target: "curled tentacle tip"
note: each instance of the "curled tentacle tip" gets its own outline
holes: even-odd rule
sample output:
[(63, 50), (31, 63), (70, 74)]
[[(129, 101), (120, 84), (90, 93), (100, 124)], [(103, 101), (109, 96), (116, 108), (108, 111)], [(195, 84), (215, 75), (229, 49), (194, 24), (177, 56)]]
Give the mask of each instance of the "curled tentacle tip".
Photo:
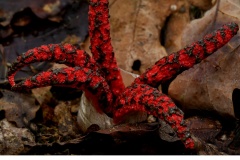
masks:
[(10, 75), (12, 76), (8, 76), (8, 79), (9, 83), (11, 86), (12, 88), (15, 84), (14, 77), (14, 75)]

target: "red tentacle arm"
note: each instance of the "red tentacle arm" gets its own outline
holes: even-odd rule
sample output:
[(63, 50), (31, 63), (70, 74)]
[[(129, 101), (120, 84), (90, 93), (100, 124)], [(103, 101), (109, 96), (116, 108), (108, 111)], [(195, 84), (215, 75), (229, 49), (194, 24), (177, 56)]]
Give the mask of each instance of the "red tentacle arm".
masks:
[(69, 66), (74, 66), (89, 67), (95, 70), (96, 67), (95, 62), (85, 51), (77, 49), (76, 47), (70, 44), (50, 44), (48, 45), (43, 45), (29, 50), (18, 57), (16, 62), (13, 63), (8, 73), (8, 77), (10, 85), (13, 86), (15, 85), (14, 77), (17, 71), (24, 67), (25, 66), (35, 62), (49, 61), (54, 62), (65, 64)]
[(109, 13), (108, 4), (108, 0), (90, 0), (89, 15), (89, 31), (91, 46), (90, 48), (92, 53), (93, 57), (100, 66), (102, 70), (105, 74), (106, 79), (114, 95), (116, 96), (121, 93), (124, 89), (125, 87), (115, 58), (113, 48), (111, 42), (110, 34)]
[(126, 89), (123, 93), (117, 100), (116, 110), (114, 114), (114, 118), (115, 122), (120, 122), (124, 119), (123, 118), (133, 113), (140, 112), (146, 112), (164, 120), (166, 122), (175, 130), (178, 136), (183, 142), (185, 144), (186, 148), (194, 148), (194, 142), (190, 135), (190, 133), (188, 130), (183, 118), (183, 112), (179, 109), (177, 107), (171, 99), (167, 96), (161, 93), (155, 88), (149, 86), (145, 84), (136, 84), (131, 86), (126, 88)]
[(94, 107), (100, 112), (104, 111), (107, 114), (112, 114), (111, 106), (112, 102), (112, 93), (109, 88), (109, 86), (105, 80), (105, 78), (101, 76), (98, 72), (88, 68), (76, 67), (67, 67), (69, 68), (64, 68), (46, 71), (38, 74), (27, 79), (13, 86), (12, 87), (13, 90), (22, 91), (40, 87), (49, 86), (59, 86), (75, 88), (82, 90), (86, 93), (86, 97), (93, 103)]
[(213, 53), (227, 43), (237, 32), (239, 28), (237, 24), (235, 23), (230, 23), (224, 26), (212, 33), (205, 36), (202, 40), (195, 42), (181, 50), (175, 53), (170, 54), (170, 55), (163, 58), (156, 62), (155, 65), (150, 68), (144, 73), (134, 80), (133, 84), (137, 83), (140, 84), (147, 84), (151, 86), (156, 87), (160, 84), (167, 81), (174, 77), (178, 74), (185, 70), (190, 68), (194, 65)]
[[(85, 51), (81, 50), (70, 44), (51, 44), (47, 45), (43, 45), (27, 51), (17, 58), (17, 61), (13, 63), (8, 73), (9, 82), (13, 90), (23, 91), (35, 88), (53, 85), (71, 87), (80, 89), (86, 92), (86, 95), (89, 100), (94, 102), (93, 103), (94, 106), (101, 114), (103, 110), (107, 115), (112, 115), (110, 107), (112, 103), (112, 94), (106, 81), (98, 67), (94, 59), (91, 58)], [(15, 82), (14, 77), (18, 70), (25, 66), (35, 62), (47, 61), (61, 63), (72, 67), (64, 69), (46, 71), (29, 78), (17, 84)], [(77, 65), (79, 67), (73, 67)], [(79, 70), (83, 69), (83, 71)]]

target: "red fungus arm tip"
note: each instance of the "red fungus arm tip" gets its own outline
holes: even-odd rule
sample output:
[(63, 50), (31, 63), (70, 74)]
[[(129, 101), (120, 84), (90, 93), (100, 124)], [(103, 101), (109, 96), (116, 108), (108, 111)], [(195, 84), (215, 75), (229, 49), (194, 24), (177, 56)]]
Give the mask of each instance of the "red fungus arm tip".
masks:
[(151, 86), (156, 87), (163, 82), (169, 80), (175, 76), (183, 71), (192, 67), (199, 62), (216, 51), (224, 45), (236, 34), (239, 29), (238, 25), (233, 22), (228, 24), (224, 25), (219, 29), (214, 32), (207, 35), (201, 40), (200, 40), (189, 45), (179, 51), (163, 58), (156, 62), (155, 65), (150, 68), (144, 73), (137, 78), (135, 80), (133, 83), (143, 84), (147, 84)]
[(86, 68), (78, 67), (67, 67), (69, 68), (64, 68), (46, 71), (35, 75), (20, 82), (12, 87), (13, 90), (19, 91), (23, 91), (46, 86), (58, 86), (76, 88), (82, 90), (87, 93), (86, 94), (88, 99), (92, 102), (94, 106), (100, 113), (103, 111), (107, 114), (111, 114), (112, 109), (108, 107), (112, 105), (112, 92), (111, 92), (107, 83), (103, 77), (96, 71), (85, 67)]
[(8, 72), (8, 78), (11, 86), (15, 85), (14, 77), (17, 71), (18, 71), (25, 66), (29, 65), (30, 63), (47, 61), (60, 63), (65, 64), (69, 66), (77, 66), (84, 67), (95, 68), (94, 63), (94, 61), (85, 51), (77, 49), (76, 47), (70, 44), (50, 44), (48, 45), (43, 45), (27, 51), (17, 58), (16, 62), (13, 63)]

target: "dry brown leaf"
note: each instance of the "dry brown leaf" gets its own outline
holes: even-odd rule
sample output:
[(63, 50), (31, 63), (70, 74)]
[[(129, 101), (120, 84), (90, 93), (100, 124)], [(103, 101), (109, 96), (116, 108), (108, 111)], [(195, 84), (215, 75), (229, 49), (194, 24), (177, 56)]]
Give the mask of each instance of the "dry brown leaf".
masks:
[(70, 106), (65, 103), (61, 102), (56, 106), (54, 110), (54, 114), (56, 121), (56, 122), (58, 126), (59, 134), (65, 136), (75, 136), (79, 134), (78, 126), (76, 120), (71, 113), (71, 106)]
[(200, 155), (226, 155), (226, 153), (224, 152), (219, 151), (219, 148), (212, 144), (206, 143), (207, 142), (200, 140), (202, 139), (195, 138), (197, 137), (192, 136), (193, 140), (194, 138), (195, 144), (195, 149), (197, 150), (197, 154)]
[(159, 39), (160, 35), (159, 34), (164, 22), (166, 18), (171, 12), (170, 8), (171, 2), (169, 1), (143, 0), (145, 1), (133, 0), (118, 0), (113, 2), (110, 7), (110, 11), (111, 19), (110, 18), (111, 26), (112, 36), (111, 36), (114, 49), (116, 54), (116, 58), (118, 62), (120, 68), (132, 72), (132, 66), (135, 60), (140, 60), (141, 62), (140, 72), (144, 72), (146, 68), (150, 67), (150, 66), (156, 62), (156, 60), (166, 55), (166, 51), (161, 45)]
[(32, 89), (32, 90), (33, 95), (41, 106), (43, 104), (49, 102), (52, 97), (52, 95), (50, 91), (50, 88), (52, 87), (48, 86), (46, 87)]
[(35, 117), (36, 113), (39, 109), (39, 105), (35, 104), (35, 98), (32, 97), (28, 94), (19, 93), (13, 92), (6, 90), (1, 90), (3, 96), (0, 100), (0, 110), (6, 111), (5, 112), (5, 116), (8, 121), (16, 123), (17, 127), (24, 127), (30, 125), (32, 119), (33, 120)]
[(190, 15), (189, 10), (190, 6), (188, 2), (189, 1), (178, 1), (178, 5), (176, 7), (178, 6), (177, 10), (170, 15), (165, 23), (164, 27), (164, 31), (161, 36), (163, 41), (164, 46), (168, 54), (169, 54), (178, 50), (181, 49), (181, 37), (182, 33), (186, 26), (190, 21)]
[(96, 132), (100, 134), (104, 134), (109, 135), (116, 139), (122, 139), (126, 140), (126, 138), (136, 138), (136, 135), (139, 136), (143, 135), (141, 134), (146, 134), (146, 132), (153, 132), (157, 130), (159, 126), (158, 123), (140, 123), (138, 124), (121, 124), (113, 127), (109, 129), (104, 129), (97, 131)]
[(24, 128), (18, 128), (9, 122), (5, 119), (4, 119), (0, 121), (0, 154), (3, 155), (16, 155), (27, 151), (28, 148), (25, 146), (34, 146), (35, 144), (35, 138), (34, 136), (28, 129)]
[(219, 121), (212, 119), (201, 117), (193, 116), (195, 117), (193, 117), (186, 119), (186, 123), (190, 130), (192, 134), (193, 134), (199, 138), (200, 138), (205, 141), (209, 141), (213, 142), (213, 139), (217, 137), (215, 136), (221, 131), (222, 127)]
[[(201, 63), (195, 66), (195, 67), (184, 72), (180, 75), (170, 84), (168, 92), (170, 96), (184, 107), (184, 109), (192, 109), (213, 111), (223, 116), (228, 116), (235, 117), (234, 110), (232, 100), (232, 96), (234, 88), (240, 88), (239, 69), (238, 71), (239, 66), (240, 52), (239, 46), (240, 32), (226, 45), (214, 54)], [(215, 24), (214, 18), (216, 7), (207, 12), (204, 17), (198, 20), (193, 21), (189, 24), (184, 33), (182, 39), (183, 46), (192, 42), (199, 39), (208, 32), (213, 30), (223, 24), (233, 21), (240, 24), (240, 18), (238, 13), (240, 12), (240, 4), (233, 1), (222, 0), (220, 6)]]
[(159, 125), (160, 123), (159, 132), (159, 137), (163, 140), (167, 141), (168, 142), (174, 142), (178, 140), (180, 140), (177, 136), (176, 132), (171, 128), (169, 124), (168, 124), (164, 121), (160, 119), (159, 120)]
[(207, 10), (211, 8), (217, 1), (218, 0), (210, 0), (212, 1), (208, 0), (188, 0), (190, 4), (199, 8), (203, 10)]
[(190, 130), (192, 134), (194, 139), (195, 139), (197, 154), (202, 155), (219, 155), (226, 154), (224, 149), (229, 147), (227, 147), (219, 146), (214, 143), (216, 139), (216, 135), (219, 134), (222, 128), (222, 126), (220, 122), (216, 120), (207, 118), (194, 116), (195, 117), (193, 117), (186, 119), (186, 123)]

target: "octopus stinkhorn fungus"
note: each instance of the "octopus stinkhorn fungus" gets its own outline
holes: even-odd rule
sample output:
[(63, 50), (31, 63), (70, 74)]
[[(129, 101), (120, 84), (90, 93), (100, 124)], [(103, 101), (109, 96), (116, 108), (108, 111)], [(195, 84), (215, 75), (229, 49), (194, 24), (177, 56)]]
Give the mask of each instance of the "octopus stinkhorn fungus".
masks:
[[(210, 55), (229, 41), (238, 31), (238, 25), (232, 22), (223, 26), (214, 32), (207, 35), (200, 40), (189, 45), (177, 52), (163, 58), (158, 61), (154, 65), (141, 75), (129, 86), (125, 87), (115, 58), (113, 48), (111, 44), (109, 17), (108, 0), (90, 0), (89, 13), (89, 31), (91, 46), (92, 58), (84, 51), (70, 44), (50, 44), (41, 46), (27, 51), (17, 58), (16, 62), (13, 63), (8, 73), (8, 77), (12, 90), (19, 91), (28, 90), (34, 88), (52, 85), (76, 88), (84, 91), (86, 96), (100, 113), (103, 112), (114, 119), (115, 122), (119, 123), (124, 119), (125, 115), (135, 112), (146, 112), (155, 116), (165, 121), (176, 131), (177, 135), (182, 141), (186, 148), (195, 148), (194, 141), (185, 123), (183, 113), (168, 96), (160, 92), (156, 87), (160, 84), (169, 80), (183, 71), (190, 68), (194, 65)], [(65, 64), (69, 67), (60, 69), (50, 70), (40, 73), (16, 84), (14, 78), (17, 71), (32, 62), (48, 61)]]

